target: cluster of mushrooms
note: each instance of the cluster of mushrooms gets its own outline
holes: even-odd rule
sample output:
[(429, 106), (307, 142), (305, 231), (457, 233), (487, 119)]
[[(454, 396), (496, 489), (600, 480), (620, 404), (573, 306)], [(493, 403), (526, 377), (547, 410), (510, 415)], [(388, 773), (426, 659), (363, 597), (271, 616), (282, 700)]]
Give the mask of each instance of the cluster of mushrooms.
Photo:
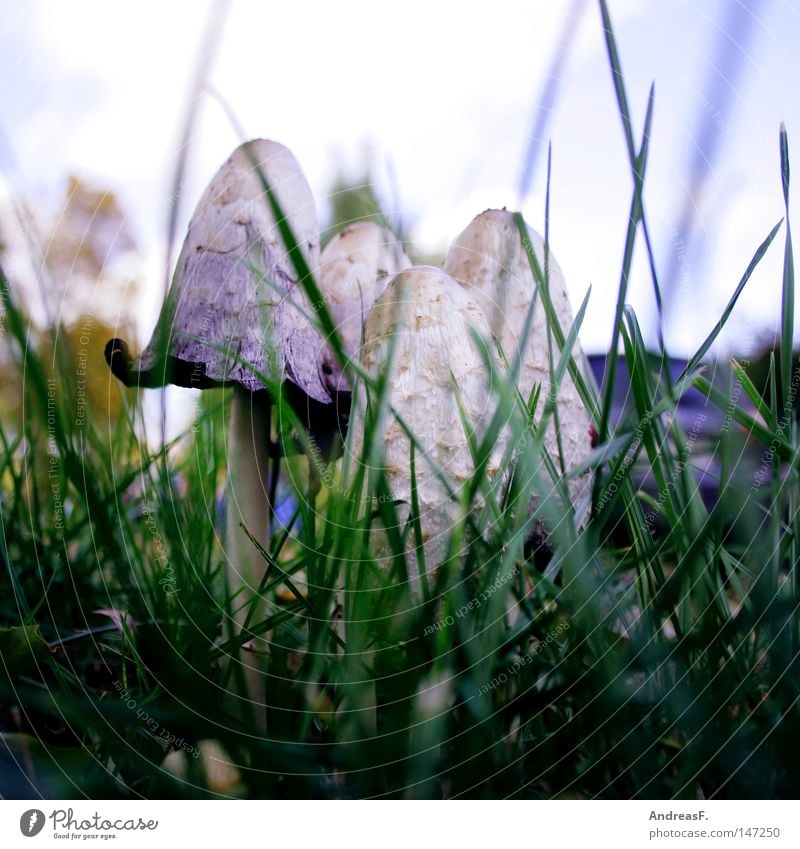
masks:
[[(233, 385), (234, 394), (230, 425), (226, 547), (234, 586), (257, 588), (265, 565), (250, 537), (267, 547), (270, 533), (268, 464), (278, 446), (271, 445), (271, 414), (277, 386), (327, 459), (347, 428), (347, 453), (357, 463), (363, 448), (364, 391), (352, 398), (349, 372), (321, 331), (317, 307), (300, 281), (298, 269), (307, 266), (334, 324), (344, 353), (374, 377), (390, 369), (388, 406), (400, 416), (385, 419), (383, 462), (394, 500), (400, 505), (411, 503), (411, 447), (406, 428), (416, 435), (416, 480), (427, 567), (434, 570), (447, 553), (450, 530), (461, 508), (444, 486), (439, 469), (456, 492), (474, 471), (463, 419), (479, 435), (494, 411), (490, 372), (473, 333), (494, 342), (510, 362), (522, 345), (517, 387), (525, 400), (538, 383), (543, 400), (551, 393), (546, 310), (535, 308), (527, 337), (523, 332), (537, 287), (512, 213), (491, 209), (477, 216), (450, 247), (443, 268), (413, 266), (393, 233), (373, 222), (360, 222), (344, 228), (322, 250), (313, 196), (294, 155), (276, 141), (254, 140), (241, 145), (217, 173), (196, 207), (153, 338), (140, 357), (132, 357), (125, 342), (113, 338), (106, 347), (106, 359), (114, 375), (127, 386), (160, 387), (168, 383), (201, 389)], [(549, 454), (562, 456), (568, 473), (590, 450), (592, 425), (568, 373), (553, 396), (559, 414), (547, 428), (544, 444)], [(562, 328), (572, 327), (572, 317), (562, 272), (551, 254), (548, 259), (550, 296)], [(568, 491), (575, 506), (587, 502), (588, 475), (571, 478)], [(501, 436), (486, 473), (502, 477), (506, 447)], [(536, 256), (544, 258), (543, 241), (529, 229)], [(294, 256), (286, 246), (286, 223), (295, 239)], [(384, 554), (377, 534), (375, 556)]]

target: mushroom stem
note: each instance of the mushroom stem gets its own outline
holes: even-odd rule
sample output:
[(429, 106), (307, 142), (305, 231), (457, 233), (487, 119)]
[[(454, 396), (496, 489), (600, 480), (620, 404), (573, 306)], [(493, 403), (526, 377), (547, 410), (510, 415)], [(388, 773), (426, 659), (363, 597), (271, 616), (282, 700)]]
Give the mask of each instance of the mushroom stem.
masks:
[[(267, 550), (269, 545), (270, 531), (269, 476), (270, 400), (266, 392), (250, 392), (237, 384), (234, 389), (229, 427), (228, 448), (228, 466), (229, 470), (226, 507), (226, 557), (229, 585), (235, 613), (231, 627), (236, 633), (242, 629), (251, 609), (250, 599), (255, 607), (248, 620), (254, 624), (262, 621), (265, 611), (264, 600), (258, 596), (258, 590), (268, 565), (243, 528)], [(248, 641), (240, 656), (245, 672), (247, 691), (257, 721), (262, 730), (266, 727), (264, 674), (261, 662), (267, 644), (266, 635), (261, 635)]]

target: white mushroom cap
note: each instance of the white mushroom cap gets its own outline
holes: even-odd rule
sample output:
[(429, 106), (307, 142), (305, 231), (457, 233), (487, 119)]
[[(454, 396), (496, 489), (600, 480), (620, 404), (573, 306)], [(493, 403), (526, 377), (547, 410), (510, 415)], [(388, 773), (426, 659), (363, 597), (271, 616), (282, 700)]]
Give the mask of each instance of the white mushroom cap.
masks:
[[(476, 301), (484, 314), (509, 363), (517, 354), (532, 298), (537, 294), (537, 286), (513, 214), (504, 210), (487, 210), (476, 217), (450, 247), (444, 265), (445, 271), (458, 281)], [(557, 402), (560, 436), (567, 470), (573, 468), (591, 449), (591, 421), (570, 376), (566, 374), (558, 389)], [(519, 389), (526, 401), (535, 384), (542, 385), (536, 419), (540, 419), (550, 387), (547, 319), (542, 299), (538, 297), (519, 373)], [(553, 255), (549, 252), (549, 293), (565, 336), (574, 322), (563, 274)], [(589, 491), (590, 476), (586, 475), (570, 483), (570, 495), (577, 507)], [(557, 464), (558, 449), (555, 425), (552, 420), (545, 437), (545, 447)], [(544, 272), (544, 242), (537, 232), (528, 227), (533, 249)], [(582, 368), (583, 355), (577, 343), (572, 353)], [(553, 336), (554, 367), (558, 362), (560, 352)]]
[[(489, 328), (478, 306), (462, 287), (440, 269), (419, 265), (397, 275), (371, 309), (366, 319), (362, 359), (365, 369), (376, 376), (388, 367), (390, 350), (393, 357), (389, 405), (398, 411), (419, 442), (415, 466), (427, 568), (439, 566), (447, 553), (451, 528), (460, 515), (459, 503), (452, 500), (433, 470), (439, 468), (457, 491), (473, 474), (474, 466), (458, 406), (458, 397), (469, 424), (480, 433), (482, 423), (491, 417), (492, 407), (488, 371), (470, 335), (471, 327), (488, 339)], [(384, 461), (392, 496), (411, 506), (410, 462), (410, 439), (396, 418), (390, 416), (384, 436)], [(357, 460), (361, 455), (361, 428), (353, 428), (352, 453)], [(379, 543), (375, 551), (379, 557), (387, 553)], [(401, 522), (408, 514), (408, 509), (399, 511)], [(498, 470), (496, 462), (488, 471), (490, 475)]]
[[(310, 269), (316, 268), (319, 260), (319, 235), (313, 196), (296, 158), (283, 146), (273, 141), (255, 140), (242, 144), (216, 174), (196, 207), (175, 271), (172, 286), (151, 342), (130, 372), (149, 372), (168, 356), (181, 368), (180, 382), (200, 386), (237, 382), (251, 391), (264, 388), (254, 369), (280, 382), (286, 376), (315, 400), (326, 403), (331, 400), (321, 377), (322, 341), (310, 318), (312, 314), (268, 201), (261, 175), (268, 181)], [(152, 378), (148, 385), (159, 385)]]
[[(383, 292), (391, 279), (398, 273), (412, 265), (401, 245), (390, 230), (374, 222), (363, 221), (351, 224), (334, 236), (322, 252), (319, 274), (320, 288), (342, 343), (345, 354), (349, 357), (355, 356), (361, 344), (364, 318), (375, 301)], [(337, 379), (328, 378), (328, 385), (340, 391), (349, 390), (337, 363), (331, 355), (328, 369), (337, 375)]]

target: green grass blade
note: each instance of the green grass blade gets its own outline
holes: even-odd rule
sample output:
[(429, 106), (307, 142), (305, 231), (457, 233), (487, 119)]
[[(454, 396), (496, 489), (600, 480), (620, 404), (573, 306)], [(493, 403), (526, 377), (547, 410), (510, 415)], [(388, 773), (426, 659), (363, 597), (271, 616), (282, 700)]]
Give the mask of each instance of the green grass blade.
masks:
[(702, 344), (691, 358), (682, 372), (681, 377), (695, 370), (715, 341), (728, 320), (741, 294), (750, 278), (762, 259), (777, 234), (783, 221), (779, 221), (772, 229), (766, 238), (757, 249), (746, 270), (724, 310), (722, 315)]
[(782, 123), (780, 130), (780, 154), (782, 187), (784, 200), (786, 229), (784, 255), (781, 315), (781, 330), (780, 357), (782, 392), (785, 407), (792, 407), (788, 399), (797, 392), (792, 392), (793, 370), (795, 291), (794, 286), (794, 263), (792, 239), (789, 212), (789, 195), (790, 173), (788, 139), (785, 127)]

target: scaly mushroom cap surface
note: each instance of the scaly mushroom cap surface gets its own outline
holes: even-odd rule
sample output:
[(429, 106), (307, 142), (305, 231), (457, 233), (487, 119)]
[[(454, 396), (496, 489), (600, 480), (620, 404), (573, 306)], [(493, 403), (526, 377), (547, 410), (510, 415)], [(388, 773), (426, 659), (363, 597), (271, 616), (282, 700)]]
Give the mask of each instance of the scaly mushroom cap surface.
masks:
[[(270, 186), (310, 269), (319, 264), (319, 235), (313, 196), (297, 160), (287, 148), (270, 140), (254, 140), (241, 145), (218, 171), (201, 198), (190, 223), (171, 286), (152, 339), (138, 360), (122, 361), (123, 350), (116, 346), (106, 353), (111, 367), (122, 380), (127, 372), (133, 384), (156, 386), (169, 382), (200, 387), (236, 382), (252, 392), (265, 388), (256, 371), (280, 382), (286, 377), (317, 402), (328, 403), (331, 399), (320, 368), (325, 346), (311, 319), (312, 313), (267, 198), (263, 178)], [(122, 352), (115, 363), (115, 350)]]
[[(345, 354), (349, 357), (355, 356), (361, 346), (364, 319), (374, 302), (383, 292), (392, 278), (399, 272), (410, 267), (411, 263), (393, 233), (375, 222), (361, 221), (350, 225), (334, 236), (322, 252), (319, 274), (320, 287), (342, 343)], [(326, 363), (329, 373), (328, 384), (339, 391), (350, 391), (336, 358), (329, 354)]]
[[(531, 300), (535, 297), (534, 315), (521, 363), (518, 387), (526, 401), (535, 384), (542, 385), (536, 418), (540, 418), (550, 389), (547, 316), (513, 214), (504, 210), (487, 210), (476, 217), (449, 248), (443, 269), (462, 285), (478, 303), (509, 364), (518, 353)], [(560, 436), (567, 470), (573, 468), (591, 449), (591, 420), (568, 372), (559, 386), (557, 400)], [(563, 274), (553, 255), (549, 251), (549, 293), (565, 336), (572, 326), (573, 318)], [(590, 478), (588, 474), (570, 482), (570, 495), (576, 507), (588, 492)], [(558, 447), (555, 423), (552, 419), (545, 436), (545, 447), (557, 465)], [(544, 242), (537, 232), (528, 227), (533, 249), (544, 272)], [(572, 353), (579, 365), (583, 368), (583, 355), (577, 343)], [(554, 368), (558, 361), (560, 352), (553, 336)]]
[[(470, 333), (470, 327), (489, 339), (489, 329), (483, 314), (469, 294), (440, 269), (418, 265), (398, 274), (373, 306), (366, 319), (362, 357), (363, 367), (376, 376), (391, 365), (389, 405), (397, 410), (418, 440), (415, 467), (426, 560), (429, 571), (441, 564), (446, 554), (451, 530), (461, 511), (458, 502), (451, 499), (433, 469), (440, 469), (457, 492), (475, 471), (458, 405), (459, 399), (468, 422), (478, 433), (492, 411), (489, 374)], [(411, 501), (410, 462), (410, 440), (397, 419), (390, 414), (384, 436), (384, 463), (393, 497), (408, 505), (399, 511), (400, 520), (405, 521)], [(361, 427), (353, 430), (353, 457), (361, 457)], [(380, 542), (375, 550), (378, 557), (388, 554)], [(490, 475), (497, 471), (497, 462), (488, 469)]]

